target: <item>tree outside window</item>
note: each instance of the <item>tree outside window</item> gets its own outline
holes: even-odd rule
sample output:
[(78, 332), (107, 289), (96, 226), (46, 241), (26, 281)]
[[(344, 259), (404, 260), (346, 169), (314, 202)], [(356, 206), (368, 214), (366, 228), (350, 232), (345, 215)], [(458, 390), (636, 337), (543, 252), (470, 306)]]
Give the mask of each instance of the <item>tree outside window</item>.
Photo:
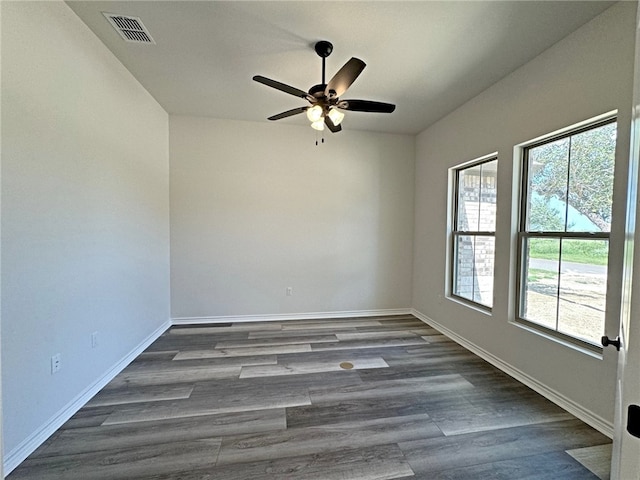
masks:
[(523, 207), (520, 235), (520, 319), (542, 328), (591, 345), (598, 345), (604, 329), (608, 256), (613, 194), (613, 182), (617, 123), (614, 118), (603, 122), (524, 148)]

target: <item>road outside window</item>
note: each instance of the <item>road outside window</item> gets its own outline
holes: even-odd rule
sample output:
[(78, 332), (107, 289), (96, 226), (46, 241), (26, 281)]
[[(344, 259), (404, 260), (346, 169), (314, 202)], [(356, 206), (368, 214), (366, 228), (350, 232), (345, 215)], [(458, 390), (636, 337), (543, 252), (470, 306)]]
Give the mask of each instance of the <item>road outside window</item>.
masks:
[(604, 330), (609, 239), (611, 224), (616, 133), (615, 118), (524, 148), (523, 196), (520, 235), (520, 265), (519, 314), (520, 320), (572, 339), (592, 345), (598, 345)]

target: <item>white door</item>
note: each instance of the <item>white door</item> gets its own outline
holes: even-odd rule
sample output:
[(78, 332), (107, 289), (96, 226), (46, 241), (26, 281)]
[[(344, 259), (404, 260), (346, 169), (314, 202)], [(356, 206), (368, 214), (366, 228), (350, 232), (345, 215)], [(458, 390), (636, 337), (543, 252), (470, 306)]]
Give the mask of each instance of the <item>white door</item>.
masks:
[(640, 232), (636, 232), (636, 224), (640, 223), (638, 203), (638, 172), (640, 164), (640, 16), (637, 16), (636, 27), (634, 90), (632, 128), (628, 188), (628, 208), (627, 212), (623, 293), (623, 301), (619, 335), (621, 344), (618, 360), (615, 424), (611, 478), (615, 480), (640, 480), (640, 439), (627, 432), (628, 410), (630, 405), (640, 405)]

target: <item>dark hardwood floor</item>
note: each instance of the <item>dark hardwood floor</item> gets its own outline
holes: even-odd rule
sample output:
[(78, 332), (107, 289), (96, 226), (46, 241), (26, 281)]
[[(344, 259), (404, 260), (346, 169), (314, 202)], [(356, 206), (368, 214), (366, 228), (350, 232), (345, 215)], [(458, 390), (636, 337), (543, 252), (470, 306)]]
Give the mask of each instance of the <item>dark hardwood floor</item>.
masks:
[(249, 480), (273, 479), (320, 480), (447, 479), (607, 479), (611, 445), (608, 438), (411, 316), (253, 323), (213, 326), (173, 327), (145, 351), (11, 474), (8, 479), (69, 480), (116, 479)]

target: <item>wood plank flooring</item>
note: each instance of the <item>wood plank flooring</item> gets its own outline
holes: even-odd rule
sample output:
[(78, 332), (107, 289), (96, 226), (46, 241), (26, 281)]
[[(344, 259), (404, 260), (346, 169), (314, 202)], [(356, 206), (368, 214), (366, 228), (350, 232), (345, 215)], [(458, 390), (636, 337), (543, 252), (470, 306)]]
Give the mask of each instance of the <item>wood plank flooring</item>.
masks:
[(611, 443), (608, 438), (411, 316), (229, 324), (214, 326), (174, 327), (165, 333), (6, 478), (10, 480), (252, 480), (537, 479), (608, 479)]

